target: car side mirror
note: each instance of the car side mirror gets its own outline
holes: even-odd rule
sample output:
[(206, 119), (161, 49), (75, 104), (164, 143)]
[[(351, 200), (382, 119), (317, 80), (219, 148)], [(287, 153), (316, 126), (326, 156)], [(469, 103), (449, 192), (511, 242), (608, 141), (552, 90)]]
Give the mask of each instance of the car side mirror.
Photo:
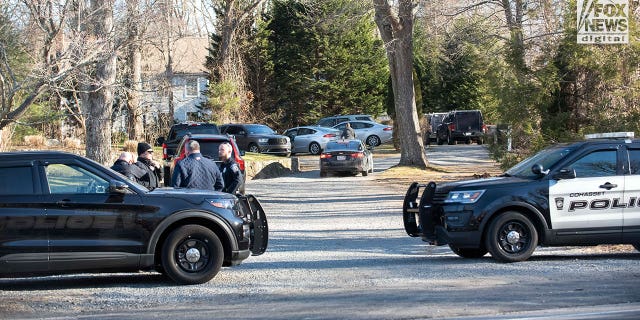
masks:
[(121, 194), (126, 193), (128, 186), (127, 184), (121, 181), (114, 180), (110, 182), (109, 189), (109, 193), (116, 193)]
[(160, 137), (156, 139), (156, 141), (155, 145), (158, 146), (162, 146), (162, 144), (167, 140), (164, 137)]
[(549, 172), (549, 170), (544, 170), (543, 166), (539, 164), (536, 164), (532, 166), (531, 170), (534, 174), (539, 175), (547, 175)]
[(557, 180), (566, 179), (575, 179), (576, 177), (576, 173), (574, 169), (570, 168), (562, 168), (554, 175), (554, 179), (559, 179)]

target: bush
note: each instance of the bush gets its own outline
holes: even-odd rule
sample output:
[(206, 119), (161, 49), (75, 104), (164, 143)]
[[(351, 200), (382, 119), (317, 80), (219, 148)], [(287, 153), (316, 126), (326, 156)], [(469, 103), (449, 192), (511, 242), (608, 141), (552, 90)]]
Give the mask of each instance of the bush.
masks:
[(65, 138), (63, 141), (63, 145), (65, 148), (74, 149), (81, 149), (82, 147), (82, 142), (80, 139), (74, 138)]
[(45, 144), (46, 140), (44, 136), (40, 135), (26, 135), (28, 136), (24, 136), (24, 142), (26, 146), (35, 147), (41, 147), (45, 146)]
[(135, 154), (136, 154), (137, 150), (137, 146), (138, 142), (134, 140), (128, 140), (123, 142), (123, 151), (132, 152)]

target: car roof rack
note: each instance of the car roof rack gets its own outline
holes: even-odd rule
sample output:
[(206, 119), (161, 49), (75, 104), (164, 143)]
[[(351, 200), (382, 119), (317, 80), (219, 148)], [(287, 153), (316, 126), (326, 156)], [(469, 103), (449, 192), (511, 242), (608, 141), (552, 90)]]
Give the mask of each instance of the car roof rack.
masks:
[(586, 140), (599, 139), (633, 139), (634, 137), (634, 132), (610, 132), (608, 133), (602, 133), (588, 134), (584, 136)]

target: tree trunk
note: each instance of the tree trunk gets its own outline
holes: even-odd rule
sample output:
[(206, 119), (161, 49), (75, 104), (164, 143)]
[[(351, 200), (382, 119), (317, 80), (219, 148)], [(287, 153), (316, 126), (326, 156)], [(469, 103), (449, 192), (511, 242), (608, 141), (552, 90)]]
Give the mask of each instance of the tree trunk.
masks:
[(129, 139), (139, 141), (144, 139), (143, 112), (140, 102), (140, 98), (142, 90), (142, 86), (141, 65), (142, 57), (140, 41), (140, 29), (137, 25), (142, 22), (139, 18), (140, 14), (139, 9), (139, 0), (127, 0), (128, 22), (127, 21), (128, 37), (128, 53), (127, 57), (128, 71), (127, 92), (128, 126), (128, 133)]
[(173, 56), (172, 52), (173, 38), (173, 26), (170, 7), (171, 9), (173, 5), (173, 0), (165, 0), (165, 14), (167, 30), (166, 29), (165, 50), (165, 59), (164, 90), (168, 100), (169, 118), (173, 124), (175, 121), (175, 110), (172, 81), (174, 73), (173, 72)]
[(394, 3), (398, 4), (398, 16), (394, 15), (387, 0), (374, 0), (375, 12), (375, 20), (384, 42), (388, 57), (394, 97), (398, 135), (400, 141), (401, 153), (400, 165), (421, 167), (426, 169), (427, 161), (424, 149), (415, 102), (415, 97), (413, 77), (413, 3), (409, 0), (400, 0)]
[(99, 41), (105, 41), (104, 54), (95, 65), (95, 70), (88, 73), (96, 75), (89, 83), (85, 83), (85, 89), (82, 95), (83, 104), (87, 112), (86, 123), (86, 157), (106, 165), (111, 161), (111, 124), (112, 106), (114, 98), (113, 91), (116, 75), (116, 54), (109, 33), (113, 28), (113, 0), (91, 0), (88, 10), (94, 10), (95, 17), (88, 20), (90, 33)]

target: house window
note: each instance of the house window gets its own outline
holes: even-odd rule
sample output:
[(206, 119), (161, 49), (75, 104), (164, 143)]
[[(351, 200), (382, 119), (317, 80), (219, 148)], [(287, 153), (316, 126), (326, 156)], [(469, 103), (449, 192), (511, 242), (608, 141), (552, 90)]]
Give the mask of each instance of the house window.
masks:
[(188, 97), (197, 97), (199, 92), (198, 79), (197, 77), (189, 77), (184, 80), (186, 80), (185, 87), (185, 96)]

